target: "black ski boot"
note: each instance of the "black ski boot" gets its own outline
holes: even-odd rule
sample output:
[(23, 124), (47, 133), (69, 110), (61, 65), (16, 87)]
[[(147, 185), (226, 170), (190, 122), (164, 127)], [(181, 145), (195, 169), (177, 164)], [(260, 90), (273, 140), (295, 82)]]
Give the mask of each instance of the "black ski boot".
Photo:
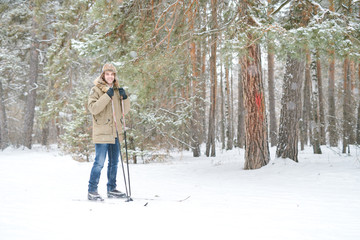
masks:
[(115, 189), (114, 190), (108, 191), (107, 195), (109, 199), (110, 198), (126, 198), (126, 194), (119, 191)]
[(104, 201), (104, 199), (97, 193), (99, 192), (88, 192), (88, 200), (95, 201)]

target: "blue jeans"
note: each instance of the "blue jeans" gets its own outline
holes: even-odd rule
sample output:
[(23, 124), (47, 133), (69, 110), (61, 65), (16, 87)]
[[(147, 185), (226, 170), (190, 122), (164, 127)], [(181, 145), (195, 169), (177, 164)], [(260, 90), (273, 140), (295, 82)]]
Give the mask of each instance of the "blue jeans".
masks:
[(107, 176), (108, 180), (107, 187), (107, 191), (115, 190), (116, 186), (116, 181), (117, 171), (119, 159), (119, 143), (117, 137), (115, 140), (115, 144), (95, 144), (95, 152), (96, 154), (94, 163), (91, 171), (88, 189), (89, 192), (97, 192), (98, 188), (98, 184), (100, 179), (101, 171), (104, 165), (107, 152), (108, 154), (108, 163)]

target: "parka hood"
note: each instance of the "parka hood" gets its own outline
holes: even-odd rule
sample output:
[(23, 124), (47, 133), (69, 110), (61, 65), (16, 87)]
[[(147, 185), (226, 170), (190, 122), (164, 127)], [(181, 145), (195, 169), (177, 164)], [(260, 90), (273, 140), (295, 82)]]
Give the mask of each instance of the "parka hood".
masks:
[[(102, 77), (102, 75), (100, 76), (94, 80), (94, 85), (98, 87), (101, 90), (106, 93), (108, 90), (110, 88)], [(113, 83), (114, 88), (119, 88), (119, 85), (118, 80), (115, 76), (115, 79)]]

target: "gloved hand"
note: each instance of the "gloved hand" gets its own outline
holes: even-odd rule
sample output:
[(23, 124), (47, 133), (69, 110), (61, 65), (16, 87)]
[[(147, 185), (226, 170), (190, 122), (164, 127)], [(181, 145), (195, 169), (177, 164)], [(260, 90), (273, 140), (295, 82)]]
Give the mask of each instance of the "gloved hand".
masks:
[(124, 89), (123, 88), (119, 88), (119, 93), (121, 98), (122, 97), (123, 100), (127, 99), (127, 96)]
[(114, 92), (113, 88), (109, 88), (107, 92), (106, 92), (109, 96), (111, 99), (114, 94)]

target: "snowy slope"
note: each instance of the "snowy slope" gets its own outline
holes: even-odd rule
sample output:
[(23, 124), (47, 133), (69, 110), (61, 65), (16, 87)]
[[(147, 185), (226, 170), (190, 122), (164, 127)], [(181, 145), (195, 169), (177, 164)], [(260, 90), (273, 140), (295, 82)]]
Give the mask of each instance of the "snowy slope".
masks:
[[(114, 239), (256, 239), (342, 240), (360, 239), (360, 149), (352, 147), (352, 157), (339, 154), (340, 150), (323, 147), (323, 155), (312, 155), (312, 149), (308, 148), (299, 154), (299, 164), (283, 159), (274, 159), (274, 149), (272, 149), (272, 160), (269, 165), (258, 170), (246, 171), (242, 169), (244, 162), (243, 150), (238, 149), (226, 152), (217, 152), (218, 158), (192, 158), (191, 153), (173, 153), (166, 163), (161, 163), (130, 165), (132, 194), (134, 198), (153, 198), (157, 200), (136, 199), (132, 202), (105, 198), (105, 203), (86, 201), (88, 179), (92, 163), (77, 163), (68, 156), (62, 156), (56, 149), (46, 150), (40, 147), (36, 147), (32, 150), (7, 149), (0, 153), (0, 240), (22, 239), (46, 240), (53, 239), (96, 239), (110, 237)], [(105, 165), (99, 187), (99, 193), (106, 197), (106, 167)], [(124, 190), (121, 172), (119, 167), (118, 186), (120, 190)], [(175, 200), (191, 197), (181, 203)]]

